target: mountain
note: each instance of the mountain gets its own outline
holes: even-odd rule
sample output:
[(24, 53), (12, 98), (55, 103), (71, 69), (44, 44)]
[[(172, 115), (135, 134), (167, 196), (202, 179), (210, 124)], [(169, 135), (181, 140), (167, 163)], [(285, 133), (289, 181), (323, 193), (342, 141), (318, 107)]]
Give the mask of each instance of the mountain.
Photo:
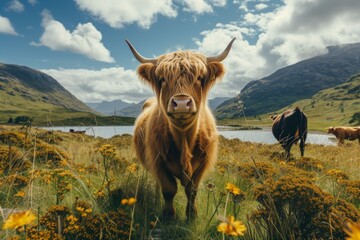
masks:
[(103, 101), (99, 103), (85, 103), (94, 110), (100, 113), (102, 113), (106, 115), (114, 115), (114, 113), (119, 116), (118, 111), (120, 111), (122, 109), (135, 105), (134, 103), (128, 103), (121, 100), (116, 100), (112, 101)]
[(27, 67), (10, 64), (6, 64), (0, 63), (0, 121), (2, 122), (6, 121), (11, 117), (13, 118), (17, 116), (27, 116), (34, 117), (35, 119), (58, 118), (62, 115), (67, 115), (68, 117), (78, 112), (93, 113), (93, 110), (87, 106), (70, 93), (53, 78), (50, 76), (41, 72)]
[(278, 70), (272, 74), (259, 80), (252, 81), (245, 86), (237, 97), (224, 102), (217, 108), (215, 113), (218, 118), (234, 118), (242, 116), (242, 112), (237, 109), (243, 107), (245, 115), (252, 116), (266, 113), (278, 110), (298, 100), (310, 98), (315, 94), (323, 89), (330, 88), (345, 82), (351, 76), (360, 72), (360, 43), (328, 47), (328, 53), (323, 55), (305, 60)]
[(136, 104), (131, 105), (127, 107), (123, 108), (116, 112), (116, 115), (121, 116), (131, 117), (135, 117), (136, 118), (140, 113), (142, 109), (143, 105), (146, 100), (144, 100)]
[(210, 108), (210, 109), (214, 110), (221, 104), (225, 101), (231, 99), (228, 97), (215, 97), (217, 98), (210, 99), (208, 100), (208, 104)]
[[(123, 108), (116, 111), (116, 115), (120, 116), (133, 117), (137, 117), (140, 113), (142, 109), (143, 103), (144, 105), (145, 100), (142, 101), (136, 104), (132, 104), (128, 106)], [(226, 100), (230, 99), (231, 98), (223, 97), (216, 97), (218, 98), (211, 99), (208, 101), (209, 107), (213, 110), (215, 110), (217, 106)], [(93, 109), (100, 109), (97, 107)]]
[(94, 110), (95, 110), (95, 108), (101, 103), (98, 102), (94, 103), (84, 102), (87, 106)]

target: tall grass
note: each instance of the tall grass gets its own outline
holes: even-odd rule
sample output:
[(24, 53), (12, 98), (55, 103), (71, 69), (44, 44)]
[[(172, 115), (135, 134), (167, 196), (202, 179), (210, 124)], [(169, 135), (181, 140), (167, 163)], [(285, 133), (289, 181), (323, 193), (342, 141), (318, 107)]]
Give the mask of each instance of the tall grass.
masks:
[[(174, 200), (178, 218), (170, 221), (162, 219), (161, 213), (162, 199), (153, 177), (138, 164), (132, 144), (132, 135), (116, 136), (110, 139), (95, 138), (84, 135), (33, 129), (27, 134), (16, 128), (6, 129), (2, 128), (0, 134), (0, 206), (3, 210), (0, 227), (10, 212), (32, 209), (38, 219), (24, 231), (8, 230), (1, 231), (0, 238), (23, 237), (27, 234), (30, 239), (224, 239), (231, 238), (216, 229), (229, 215), (246, 224), (247, 229), (242, 239), (314, 239), (318, 238), (335, 239), (345, 238), (344, 227), (347, 223), (360, 221), (360, 149), (357, 143), (349, 142), (343, 147), (307, 144), (305, 152), (305, 157), (301, 158), (299, 150), (295, 144), (289, 163), (283, 158), (282, 149), (278, 144), (270, 145), (228, 140), (221, 137), (217, 164), (213, 170), (201, 184), (197, 198), (198, 216), (194, 221), (185, 221), (186, 198), (184, 190), (181, 186)], [(241, 190), (239, 194), (234, 194), (226, 187), (229, 182)], [(121, 204), (121, 200), (136, 197), (136, 203), (132, 205)]]

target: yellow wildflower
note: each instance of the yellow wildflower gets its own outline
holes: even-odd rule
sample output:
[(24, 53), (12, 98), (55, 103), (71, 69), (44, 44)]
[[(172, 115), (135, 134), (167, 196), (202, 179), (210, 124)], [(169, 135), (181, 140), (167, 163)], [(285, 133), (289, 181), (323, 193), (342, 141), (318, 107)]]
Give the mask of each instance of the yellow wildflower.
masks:
[(36, 218), (34, 214), (30, 211), (32, 210), (27, 210), (29, 211), (17, 212), (10, 215), (9, 215), (3, 226), (3, 229), (17, 229), (25, 225), (31, 224)]
[(96, 192), (94, 194), (96, 198), (102, 198), (106, 195), (105, 194), (101, 189)]
[(135, 162), (134, 164), (131, 164), (131, 165), (127, 167), (127, 170), (132, 173), (134, 173), (138, 170), (138, 166)]
[(78, 220), (74, 215), (70, 215), (67, 217), (66, 218), (69, 222), (69, 224), (76, 224), (74, 223), (78, 221)]
[(25, 196), (25, 192), (24, 191), (20, 191), (18, 192), (13, 196), (18, 197), (24, 197)]
[(136, 203), (137, 200), (134, 198), (130, 198), (128, 201), (128, 205), (134, 205), (132, 204)]
[(228, 219), (218, 225), (217, 230), (217, 231), (227, 235), (236, 236), (244, 236), (244, 234), (247, 228), (246, 227), (241, 221), (235, 221), (235, 220), (234, 216), (229, 216)]
[(226, 187), (226, 191), (227, 190), (232, 194), (236, 196), (236, 195), (240, 195), (240, 188), (236, 187), (235, 185), (231, 183), (227, 183)]
[(348, 226), (349, 226), (349, 230), (345, 229), (345, 231), (344, 229), (345, 233), (349, 236), (345, 239), (348, 240), (360, 240), (360, 222), (356, 223), (352, 223), (354, 224), (349, 223)]
[(134, 197), (127, 199), (122, 199), (121, 202), (122, 205), (131, 205), (135, 204), (137, 200), (135, 199), (137, 198), (132, 198)]
[(80, 212), (83, 212), (85, 209), (82, 207), (76, 207), (76, 210)]

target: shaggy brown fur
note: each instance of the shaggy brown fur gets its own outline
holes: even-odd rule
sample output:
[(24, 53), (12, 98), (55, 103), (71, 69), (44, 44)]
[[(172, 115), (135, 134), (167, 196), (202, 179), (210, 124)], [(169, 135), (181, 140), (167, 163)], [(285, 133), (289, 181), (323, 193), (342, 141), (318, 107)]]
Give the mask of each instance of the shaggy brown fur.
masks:
[[(179, 179), (185, 190), (188, 201), (186, 211), (188, 219), (195, 217), (197, 212), (195, 204), (195, 199), (200, 181), (206, 172), (213, 166), (216, 159), (218, 140), (218, 135), (214, 118), (207, 104), (207, 95), (209, 90), (217, 80), (223, 76), (224, 68), (220, 62), (207, 62), (206, 56), (189, 51), (178, 51), (158, 57), (156, 63), (150, 62), (142, 63), (138, 68), (139, 77), (153, 88), (157, 97), (146, 101), (142, 112), (136, 121), (134, 139), (137, 156), (145, 168), (152, 172), (160, 185), (165, 203), (163, 210), (163, 216), (169, 218), (175, 217), (175, 210), (173, 204), (174, 197), (177, 192), (177, 183), (175, 179)], [(181, 112), (175, 109), (181, 105)]]
[(279, 142), (285, 150), (285, 155), (288, 160), (290, 156), (290, 151), (293, 144), (298, 142), (300, 139), (300, 144), (301, 156), (304, 156), (305, 147), (305, 143), (307, 135), (307, 118), (305, 114), (301, 111), (299, 107), (294, 108), (296, 109), (290, 109), (281, 114), (270, 116), (273, 120), (272, 132), (274, 136)]
[(331, 127), (327, 128), (327, 133), (331, 133), (335, 135), (338, 140), (338, 145), (340, 145), (344, 144), (344, 139), (353, 141), (357, 139), (360, 145), (360, 127), (347, 127), (339, 126), (337, 127)]

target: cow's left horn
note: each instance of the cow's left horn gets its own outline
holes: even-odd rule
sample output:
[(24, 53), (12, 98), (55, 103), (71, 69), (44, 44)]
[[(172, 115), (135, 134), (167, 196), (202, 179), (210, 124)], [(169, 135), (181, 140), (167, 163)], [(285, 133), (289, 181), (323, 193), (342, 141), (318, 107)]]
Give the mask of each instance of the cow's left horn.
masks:
[(151, 58), (146, 58), (140, 55), (137, 51), (127, 39), (125, 39), (125, 40), (133, 54), (136, 59), (141, 63), (153, 63), (155, 65), (157, 63), (157, 59), (155, 58), (149, 59)]
[(229, 43), (224, 51), (218, 55), (213, 57), (207, 57), (207, 62), (220, 62), (224, 60), (227, 56), (230, 51), (231, 47), (232, 47), (232, 45), (236, 38), (233, 38)]

